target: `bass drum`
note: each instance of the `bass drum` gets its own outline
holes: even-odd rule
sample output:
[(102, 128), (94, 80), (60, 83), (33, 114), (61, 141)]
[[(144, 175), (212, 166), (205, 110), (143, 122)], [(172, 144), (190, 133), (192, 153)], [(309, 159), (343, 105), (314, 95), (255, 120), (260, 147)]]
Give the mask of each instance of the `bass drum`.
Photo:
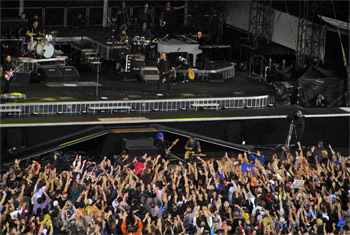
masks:
[(54, 46), (50, 43), (49, 43), (42, 42), (38, 44), (36, 48), (36, 53), (40, 56), (42, 56), (46, 58), (50, 58), (54, 55), (55, 49), (54, 51)]

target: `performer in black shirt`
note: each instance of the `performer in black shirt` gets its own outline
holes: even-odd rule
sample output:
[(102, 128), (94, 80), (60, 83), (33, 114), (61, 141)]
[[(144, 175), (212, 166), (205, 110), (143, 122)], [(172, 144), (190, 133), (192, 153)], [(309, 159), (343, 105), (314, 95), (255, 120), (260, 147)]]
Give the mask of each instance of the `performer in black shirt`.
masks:
[(155, 142), (155, 147), (156, 145), (158, 155), (162, 155), (160, 156), (164, 157), (169, 153), (168, 149), (171, 145), (175, 145), (177, 141), (172, 142), (165, 140), (164, 135), (162, 132), (160, 132), (157, 134), (157, 138)]
[[(3, 67), (4, 75), (5, 75), (6, 72), (12, 72), (15, 67), (12, 62), (11, 60), (11, 56), (9, 55), (7, 55), (5, 60), (4, 61)], [(5, 76), (3, 76), (4, 82), (5, 80), (5, 85), (3, 89), (3, 93), (9, 93), (10, 84), (11, 78), (7, 79), (5, 79)]]
[(186, 6), (174, 7), (170, 6), (170, 2), (167, 2), (164, 10), (162, 11), (160, 21), (161, 26), (164, 25), (164, 33), (166, 34), (173, 35), (176, 28), (176, 24), (175, 13), (176, 10), (182, 9)]
[(24, 12), (22, 12), (20, 16), (20, 19), (24, 21), (27, 21), (27, 24), (22, 27), (18, 30), (18, 34), (21, 38), (22, 37), (26, 36), (26, 33), (28, 29), (28, 20), (26, 18), (26, 13)]
[(152, 34), (150, 30), (150, 29), (147, 28), (147, 24), (145, 21), (142, 26), (142, 27), (138, 33), (138, 36), (142, 37), (141, 36), (145, 37), (146, 40), (148, 40), (152, 38)]
[(130, 20), (128, 10), (125, 5), (125, 1), (124, 0), (121, 4), (121, 8), (118, 12), (118, 21), (119, 27), (125, 27), (130, 26)]
[(198, 31), (197, 36), (197, 41), (201, 47), (202, 46), (205, 44), (205, 39), (204, 39), (201, 31)]
[(42, 32), (40, 26), (39, 28), (39, 23), (38, 21), (34, 21), (32, 26), (29, 30), (28, 29), (26, 34), (28, 35), (32, 33), (35, 35), (33, 36), (45, 36)]
[(149, 7), (147, 3), (146, 3), (143, 8), (140, 12), (138, 18), (139, 24), (143, 24), (145, 22), (149, 24), (150, 22), (151, 24), (151, 14), (148, 8)]
[(171, 71), (169, 63), (167, 60), (166, 52), (165, 54), (164, 51), (161, 55), (162, 59), (160, 61), (158, 65), (159, 75), (159, 79), (157, 85), (157, 90), (158, 92), (163, 81), (163, 79), (165, 79), (167, 84), (167, 89), (168, 93), (172, 93), (172, 91), (170, 89), (170, 81), (169, 77), (170, 73), (169, 72)]

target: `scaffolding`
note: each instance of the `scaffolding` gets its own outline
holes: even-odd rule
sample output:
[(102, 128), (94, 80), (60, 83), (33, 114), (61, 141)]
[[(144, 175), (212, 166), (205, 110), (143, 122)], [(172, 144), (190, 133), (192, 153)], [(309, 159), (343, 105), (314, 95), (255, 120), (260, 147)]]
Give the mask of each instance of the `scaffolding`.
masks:
[(321, 25), (314, 23), (317, 19), (317, 11), (322, 3), (322, 1), (319, 2), (307, 0), (300, 0), (299, 11), (298, 34), (297, 42), (296, 61), (298, 66), (301, 67), (309, 63), (318, 64), (321, 62), (322, 56), (322, 45), (324, 45), (325, 33), (325, 29)]
[(268, 0), (251, 0), (250, 2), (249, 23), (248, 36), (248, 40), (251, 46), (256, 49), (261, 48), (266, 44), (270, 42), (272, 35), (274, 16), (272, 6), (272, 1)]

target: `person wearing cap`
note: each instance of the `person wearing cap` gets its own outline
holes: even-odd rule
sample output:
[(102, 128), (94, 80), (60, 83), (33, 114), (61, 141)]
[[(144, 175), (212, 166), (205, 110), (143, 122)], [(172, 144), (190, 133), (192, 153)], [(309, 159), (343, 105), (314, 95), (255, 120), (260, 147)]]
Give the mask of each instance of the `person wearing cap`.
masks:
[(162, 155), (160, 156), (164, 157), (169, 153), (168, 149), (173, 143), (175, 146), (176, 142), (177, 141), (172, 142), (165, 140), (164, 135), (162, 132), (159, 132), (157, 135), (157, 140), (156, 138), (155, 144), (157, 151), (158, 155)]

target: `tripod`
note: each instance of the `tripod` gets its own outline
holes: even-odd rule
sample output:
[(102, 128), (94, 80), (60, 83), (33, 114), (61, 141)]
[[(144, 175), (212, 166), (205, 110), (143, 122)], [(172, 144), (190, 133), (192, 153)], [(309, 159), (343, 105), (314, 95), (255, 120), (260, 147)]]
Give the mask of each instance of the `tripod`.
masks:
[(98, 61), (91, 62), (92, 64), (96, 64), (97, 65), (96, 72), (96, 90), (95, 94), (96, 98), (97, 99), (99, 91), (99, 85), (100, 71), (100, 67), (102, 63), (102, 62), (98, 60)]
[(290, 142), (293, 134), (293, 130), (296, 138), (297, 139), (298, 139), (297, 136), (297, 134), (294, 121), (292, 120), (290, 124), (288, 135), (286, 141), (285, 146), (289, 146), (288, 147), (290, 146)]

